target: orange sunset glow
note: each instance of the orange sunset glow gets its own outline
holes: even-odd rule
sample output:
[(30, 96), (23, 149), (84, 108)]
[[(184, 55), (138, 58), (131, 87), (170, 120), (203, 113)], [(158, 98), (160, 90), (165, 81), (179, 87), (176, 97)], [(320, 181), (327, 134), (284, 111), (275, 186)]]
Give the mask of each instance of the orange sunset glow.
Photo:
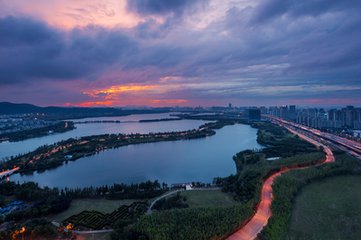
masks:
[(63, 105), (66, 106), (70, 106), (89, 107), (108, 107), (115, 106), (132, 105), (136, 106), (137, 105), (141, 106), (144, 105), (156, 107), (162, 107), (170, 105), (177, 106), (185, 106), (188, 102), (188, 100), (184, 99), (147, 99), (141, 98), (137, 100), (131, 99), (130, 100), (124, 99), (125, 100), (118, 99), (110, 101), (105, 100), (103, 101), (91, 101), (75, 103), (67, 103)]
[(83, 93), (90, 96), (95, 97), (100, 94), (109, 94), (109, 95), (113, 94), (117, 94), (129, 92), (135, 92), (135, 93), (154, 89), (158, 86), (154, 85), (121, 85), (117, 86), (112, 86), (108, 88), (99, 90), (94, 90), (84, 91)]

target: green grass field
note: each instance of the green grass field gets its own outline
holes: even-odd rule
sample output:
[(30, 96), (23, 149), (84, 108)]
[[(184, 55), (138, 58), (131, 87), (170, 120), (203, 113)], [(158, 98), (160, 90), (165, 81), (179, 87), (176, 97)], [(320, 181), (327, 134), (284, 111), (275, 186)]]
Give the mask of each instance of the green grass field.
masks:
[(187, 198), (187, 202), (191, 208), (203, 207), (218, 206), (232, 206), (240, 203), (235, 201), (231, 195), (223, 192), (219, 190), (192, 190), (190, 191), (185, 191), (181, 193), (182, 196), (186, 196)]
[(85, 210), (94, 210), (105, 213), (109, 213), (117, 209), (122, 205), (129, 205), (135, 201), (133, 200), (116, 200), (96, 199), (77, 199), (72, 201), (70, 206), (67, 210), (55, 215), (52, 215), (47, 218), (50, 220), (55, 220), (59, 222), (60, 222), (66, 219), (71, 216), (79, 213)]
[(289, 231), (287, 239), (326, 239), (330, 240), (335, 239), (354, 239), (356, 240), (361, 239), (361, 176), (337, 176), (318, 182), (312, 183), (304, 188), (296, 199), (295, 206), (292, 213), (292, 217)]

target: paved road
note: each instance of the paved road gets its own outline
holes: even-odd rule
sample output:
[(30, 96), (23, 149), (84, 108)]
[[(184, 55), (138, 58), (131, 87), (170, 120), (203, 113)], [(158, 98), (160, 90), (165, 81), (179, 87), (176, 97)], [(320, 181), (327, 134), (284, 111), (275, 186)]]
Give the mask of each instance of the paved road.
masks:
[[(72, 230), (73, 233), (80, 234), (93, 234), (106, 233), (114, 231), (113, 229), (103, 229), (101, 230), (92, 230), (84, 231), (76, 230)], [(60, 223), (57, 222), (53, 220), (51, 223), (55, 226), (58, 227), (60, 226)], [(70, 231), (65, 228), (64, 227), (64, 231), (66, 232)]]
[[(187, 190), (181, 189), (177, 189), (179, 190), (174, 190), (166, 193), (160, 196), (154, 200), (152, 202), (148, 208), (146, 214), (150, 214), (152, 213), (152, 209), (155, 203), (161, 199), (162, 199), (169, 196), (174, 194), (178, 192), (185, 191)], [(220, 187), (201, 187), (199, 188), (193, 188), (186, 191), (215, 191), (223, 189)]]
[[(275, 173), (266, 179), (263, 184), (261, 194), (261, 200), (256, 212), (247, 224), (245, 225), (236, 232), (227, 238), (229, 240), (251, 240), (256, 239), (257, 236), (267, 224), (269, 219), (272, 215), (271, 211), (272, 195), (272, 186), (275, 179), (283, 173), (293, 169), (302, 169), (308, 167), (295, 167), (293, 168), (285, 168)], [(294, 130), (288, 128), (288, 130), (297, 135), (303, 139), (317, 146), (322, 146), (326, 155), (326, 156), (322, 164), (332, 162), (334, 161), (334, 157), (332, 152), (329, 147)]]
[(314, 136), (318, 138), (321, 138), (331, 142), (352, 155), (356, 157), (361, 159), (361, 143), (359, 142), (344, 138), (334, 134), (323, 132), (319, 130), (299, 124), (292, 122), (273, 116), (267, 115), (268, 118), (280, 125), (287, 126), (298, 129)]
[(184, 189), (177, 189), (179, 190), (174, 190), (166, 193), (158, 197), (154, 200), (151, 203), (147, 210), (147, 213), (145, 214), (150, 214), (152, 213), (152, 209), (155, 203), (161, 199), (162, 199), (169, 196), (174, 194), (178, 192), (185, 191)]
[(19, 170), (19, 167), (15, 167), (15, 168), (8, 170), (7, 170), (0, 172), (0, 179), (4, 177), (8, 176), (12, 174), (18, 170)]

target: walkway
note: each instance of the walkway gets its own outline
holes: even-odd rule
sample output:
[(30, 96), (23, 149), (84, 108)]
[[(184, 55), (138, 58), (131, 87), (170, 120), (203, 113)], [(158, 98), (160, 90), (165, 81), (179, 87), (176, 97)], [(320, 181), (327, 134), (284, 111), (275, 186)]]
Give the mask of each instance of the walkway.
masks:
[(155, 203), (160, 200), (174, 194), (178, 192), (185, 191), (184, 189), (177, 189), (179, 190), (174, 190), (166, 193), (158, 197), (154, 200), (151, 203), (147, 210), (146, 214), (148, 214), (148, 215), (152, 213), (152, 209)]

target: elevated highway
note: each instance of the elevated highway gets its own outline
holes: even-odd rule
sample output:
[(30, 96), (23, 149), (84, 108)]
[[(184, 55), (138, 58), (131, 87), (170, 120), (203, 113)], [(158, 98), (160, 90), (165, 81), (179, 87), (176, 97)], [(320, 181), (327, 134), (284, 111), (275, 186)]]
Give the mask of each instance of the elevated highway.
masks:
[(282, 126), (292, 129), (305, 132), (304, 133), (304, 134), (308, 134), (313, 137), (323, 139), (330, 142), (338, 147), (342, 150), (343, 150), (360, 159), (361, 159), (361, 143), (348, 139), (338, 136), (334, 134), (323, 132), (317, 129), (316, 129), (299, 124), (292, 122), (276, 117), (270, 115), (266, 115), (266, 117), (270, 119), (273, 122)]

